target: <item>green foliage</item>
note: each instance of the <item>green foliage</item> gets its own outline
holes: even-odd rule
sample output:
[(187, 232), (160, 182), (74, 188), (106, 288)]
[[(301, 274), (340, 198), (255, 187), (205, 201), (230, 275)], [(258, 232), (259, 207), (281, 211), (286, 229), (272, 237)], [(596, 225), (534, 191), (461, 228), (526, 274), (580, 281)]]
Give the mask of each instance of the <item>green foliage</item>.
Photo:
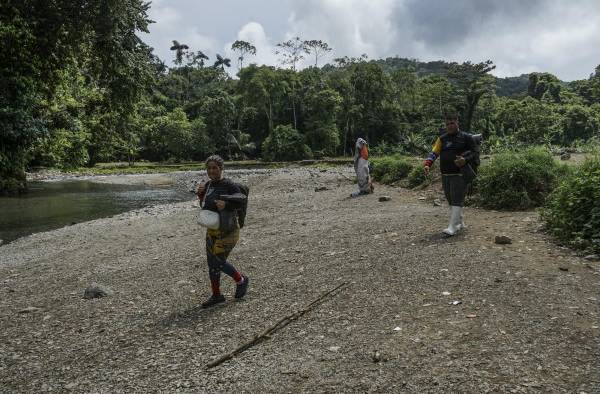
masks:
[[(5, 162), (0, 169), (0, 190), (9, 185), (24, 185), (24, 169), (33, 155), (31, 151), (35, 144), (46, 137), (47, 118), (58, 86), (63, 82), (65, 70), (72, 69), (74, 65), (85, 71), (88, 87), (101, 89), (109, 110), (130, 111), (151, 81), (150, 50), (135, 34), (140, 31), (147, 32), (149, 3), (145, 3), (141, 0), (126, 0), (118, 2), (90, 2), (84, 3), (62, 0), (47, 2), (28, 0), (7, 0), (0, 4), (0, 87), (2, 93), (0, 100), (0, 159)], [(46, 146), (61, 165), (73, 165), (86, 160), (80, 142), (85, 140), (83, 128), (57, 127), (49, 136), (55, 143), (46, 141), (37, 146)], [(75, 159), (66, 159), (67, 154), (75, 154)], [(65, 145), (64, 149), (55, 144), (62, 141)]]
[(600, 135), (600, 115), (591, 108), (581, 105), (567, 105), (561, 108), (562, 118), (560, 123), (560, 127), (562, 132), (561, 141), (563, 144), (568, 145), (577, 140), (585, 141), (596, 135)]
[(379, 156), (388, 156), (405, 154), (406, 153), (401, 144), (388, 144), (385, 140), (380, 142), (376, 147), (370, 148), (370, 154), (376, 157)]
[(423, 184), (427, 182), (429, 182), (429, 178), (426, 176), (423, 167), (418, 165), (417, 166), (413, 167), (409, 174), (408, 175), (408, 185), (410, 188), (414, 188)]
[(508, 136), (512, 138), (514, 143), (519, 143), (524, 145), (548, 143), (560, 137), (559, 118), (555, 105), (542, 102), (529, 97), (520, 101), (504, 99), (499, 102), (496, 115), (496, 135), (501, 136)]
[(477, 204), (485, 208), (501, 210), (522, 210), (542, 206), (548, 194), (552, 191), (561, 175), (568, 171), (567, 167), (556, 162), (549, 151), (541, 148), (530, 148), (522, 151), (500, 153), (492, 157), (490, 161), (481, 165), (475, 185), (476, 194), (473, 198)]
[(305, 134), (307, 142), (314, 152), (319, 151), (323, 152), (323, 154), (331, 156), (335, 155), (339, 142), (339, 131), (335, 122), (336, 116), (339, 111), (342, 99), (338, 93), (332, 89), (327, 89), (323, 90), (313, 90), (305, 99), (306, 118), (305, 123), (306, 130)]
[(312, 153), (309, 147), (304, 143), (304, 139), (302, 135), (290, 125), (278, 125), (273, 131), (265, 140), (262, 147), (263, 155), (263, 159), (270, 161), (293, 161), (312, 158)]
[(494, 89), (494, 78), (488, 73), (497, 67), (488, 59), (487, 61), (475, 64), (468, 61), (461, 64), (453, 63), (449, 65), (448, 74), (450, 80), (456, 87), (459, 96), (463, 99), (458, 108), (462, 109), (461, 123), (465, 130), (471, 130), (471, 124), (473, 116), (479, 101), (483, 95), (492, 93)]
[(529, 75), (528, 95), (539, 100), (544, 99), (547, 101), (557, 103), (561, 102), (561, 91), (562, 87), (557, 77), (549, 73), (533, 73)]
[(385, 184), (390, 184), (395, 182), (404, 178), (409, 174), (413, 167), (410, 161), (405, 157), (398, 155), (387, 156), (370, 159), (373, 166), (373, 170), (372, 175), (375, 180)]
[(600, 195), (600, 155), (589, 159), (571, 174), (564, 179), (548, 198), (544, 207), (541, 211), (541, 215), (551, 233), (558, 238), (573, 247), (592, 250), (596, 253), (600, 253)]

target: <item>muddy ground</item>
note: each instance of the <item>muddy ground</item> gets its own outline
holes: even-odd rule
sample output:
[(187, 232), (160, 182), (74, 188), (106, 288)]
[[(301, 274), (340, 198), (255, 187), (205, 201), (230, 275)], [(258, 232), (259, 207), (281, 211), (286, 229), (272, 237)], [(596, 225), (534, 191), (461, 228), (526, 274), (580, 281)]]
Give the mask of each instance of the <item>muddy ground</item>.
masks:
[[(377, 185), (375, 194), (355, 199), (347, 198), (353, 189), (351, 169), (292, 168), (237, 175), (251, 185), (250, 209), (241, 239), (230, 260), (252, 280), (246, 298), (237, 302), (232, 299), (233, 286), (229, 277), (222, 280), (227, 302), (207, 311), (198, 306), (209, 293), (203, 231), (195, 222), (197, 203), (189, 202), (153, 207), (33, 235), (0, 247), (0, 392), (291, 392), (412, 392), (545, 392), (600, 393), (600, 262), (585, 259), (553, 243), (543, 232), (536, 212), (507, 213), (466, 208), (467, 231), (447, 240), (438, 235), (447, 223), (447, 208), (438, 186), (420, 192)], [(302, 309), (323, 294), (341, 284), (341, 288), (260, 343), (215, 368), (205, 369), (208, 363), (249, 340), (284, 317)], [(111, 289), (112, 296), (90, 300), (83, 299), (84, 289), (94, 281)], [(496, 245), (493, 238), (501, 233), (512, 238), (513, 244)], [(195, 174), (178, 175), (179, 185), (190, 184)], [(381, 195), (390, 195), (391, 201), (378, 202)]]

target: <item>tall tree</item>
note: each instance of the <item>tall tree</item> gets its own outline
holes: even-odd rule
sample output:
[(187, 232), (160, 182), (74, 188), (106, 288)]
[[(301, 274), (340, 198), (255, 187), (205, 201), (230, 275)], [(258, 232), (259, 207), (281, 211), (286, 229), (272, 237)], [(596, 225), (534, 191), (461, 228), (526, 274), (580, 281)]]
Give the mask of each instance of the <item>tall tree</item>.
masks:
[[(281, 56), (280, 62), (285, 65), (290, 65), (293, 72), (296, 72), (296, 65), (300, 60), (304, 59), (304, 55), (308, 54), (308, 47), (305, 41), (301, 41), (300, 37), (296, 37), (287, 41), (277, 44), (278, 49), (275, 53)], [(293, 78), (290, 92), (290, 96), (292, 103), (294, 129), (297, 129), (296, 97), (296, 91), (295, 80)]]
[(241, 70), (243, 67), (243, 62), (247, 54), (248, 55), (256, 55), (256, 47), (250, 43), (242, 40), (237, 40), (232, 44), (231, 48), (233, 51), (238, 53), (239, 69)]
[(296, 65), (299, 61), (303, 60), (305, 55), (308, 54), (308, 47), (306, 41), (302, 41), (300, 37), (296, 37), (287, 41), (277, 44), (278, 48), (275, 53), (281, 56), (280, 61), (283, 65), (289, 65), (294, 72), (296, 69)]
[(331, 52), (332, 48), (325, 42), (321, 40), (309, 40), (303, 42), (306, 46), (306, 54), (313, 54), (315, 58), (315, 67), (318, 67), (318, 62), (319, 58), (326, 54), (327, 52)]
[(453, 63), (448, 67), (448, 78), (456, 87), (458, 92), (463, 98), (463, 103), (461, 125), (466, 130), (470, 130), (472, 118), (480, 98), (485, 94), (494, 92), (494, 77), (488, 73), (496, 67), (490, 59), (484, 62), (474, 64), (468, 61), (461, 64)]

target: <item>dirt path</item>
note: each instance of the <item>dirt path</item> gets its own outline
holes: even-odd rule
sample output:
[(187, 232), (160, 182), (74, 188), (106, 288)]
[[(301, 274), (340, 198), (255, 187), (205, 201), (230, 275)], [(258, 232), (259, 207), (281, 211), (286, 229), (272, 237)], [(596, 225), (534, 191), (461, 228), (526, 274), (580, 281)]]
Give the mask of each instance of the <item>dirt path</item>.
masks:
[[(0, 248), (0, 392), (72, 391), (77, 392), (414, 392), (600, 392), (600, 263), (586, 260), (551, 243), (541, 231), (536, 213), (503, 213), (466, 208), (468, 231), (447, 241), (438, 235), (447, 220), (447, 207), (432, 204), (441, 197), (438, 190), (417, 192), (378, 186), (375, 195), (347, 199), (354, 186), (340, 172), (300, 168), (273, 171), (251, 177), (251, 206), (241, 240), (230, 259), (252, 278), (249, 293), (241, 303), (232, 301), (208, 311), (197, 308), (208, 292), (203, 232), (195, 223), (192, 202), (163, 206), (80, 224), (22, 239)], [(286, 315), (300, 309), (344, 281), (348, 285), (296, 321), (279, 330), (268, 339), (218, 367), (206, 371), (206, 364), (256, 335)], [(82, 298), (83, 290), (93, 281), (112, 288), (113, 296), (89, 301)], [(502, 247), (493, 243), (496, 234), (509, 234), (514, 243)], [(230, 279), (223, 280), (227, 296), (233, 291)], [(390, 202), (377, 202), (383, 193), (392, 197)], [(18, 312), (30, 306), (40, 309), (26, 314)]]

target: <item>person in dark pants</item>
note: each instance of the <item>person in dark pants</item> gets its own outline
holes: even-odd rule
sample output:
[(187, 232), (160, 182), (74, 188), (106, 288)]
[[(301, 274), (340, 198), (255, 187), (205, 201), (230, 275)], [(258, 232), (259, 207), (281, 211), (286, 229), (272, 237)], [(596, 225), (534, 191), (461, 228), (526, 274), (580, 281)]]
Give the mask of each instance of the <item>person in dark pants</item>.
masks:
[(463, 208), (466, 192), (472, 179), (473, 170), (478, 164), (478, 151), (479, 147), (474, 136), (459, 129), (458, 116), (454, 113), (445, 115), (445, 129), (441, 129), (441, 134), (436, 140), (431, 152), (424, 163), (424, 171), (427, 176), (431, 167), (437, 158), (440, 157), (440, 166), (444, 193), (451, 210), (449, 225), (443, 232), (446, 236), (452, 236), (465, 227), (464, 221)]
[[(227, 259), (229, 255), (239, 240), (239, 226), (236, 222), (235, 229), (226, 233), (218, 229), (207, 228), (206, 237), (206, 250), (212, 294), (207, 300), (202, 303), (203, 309), (225, 301), (225, 297), (220, 293), (220, 277), (222, 271), (236, 282), (235, 298), (242, 298), (246, 293), (250, 279), (238, 271)], [(238, 186), (228, 178), (223, 178), (224, 161), (219, 155), (212, 155), (206, 161), (207, 174), (211, 181), (199, 186), (197, 191), (198, 197), (201, 201), (202, 208), (216, 212), (227, 210), (233, 211), (237, 207), (231, 202), (222, 200), (219, 196), (236, 194), (241, 192)]]

